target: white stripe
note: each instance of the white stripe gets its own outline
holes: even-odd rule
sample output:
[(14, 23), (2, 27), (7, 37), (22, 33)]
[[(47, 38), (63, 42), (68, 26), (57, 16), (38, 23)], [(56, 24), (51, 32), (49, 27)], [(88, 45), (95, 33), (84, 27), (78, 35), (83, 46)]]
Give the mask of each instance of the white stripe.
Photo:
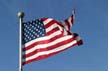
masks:
[(64, 20), (63, 22), (61, 22), (66, 30), (69, 30), (67, 25)]
[(47, 55), (55, 52), (61, 51), (68, 48), (76, 43), (75, 39), (74, 41), (64, 45), (59, 47), (52, 50), (42, 52), (36, 53), (38, 54), (32, 55), (33, 56), (26, 58), (24, 61), (23, 59), (24, 62), (29, 60), (34, 59), (38, 57), (43, 55)]
[(71, 21), (72, 19), (71, 16), (68, 20), (70, 27), (72, 26), (72, 22)]
[(68, 33), (64, 28), (64, 35), (68, 35)]
[(59, 35), (63, 32), (59, 31), (57, 31), (51, 34), (51, 35), (39, 38), (37, 38), (33, 40), (31, 40), (31, 41), (26, 43), (26, 44), (23, 45), (26, 47), (27, 47), (36, 42), (44, 40), (48, 40), (56, 36), (57, 35)]
[(74, 21), (75, 18), (75, 10), (72, 11), (73, 19)]
[(54, 28), (58, 27), (56, 23), (53, 24), (47, 28), (46, 29), (46, 33), (54, 29)]
[(78, 41), (82, 40), (81, 39), (80, 36), (77, 36), (76, 39)]
[(51, 18), (46, 19), (44, 22), (43, 20), (44, 25), (48, 24), (48, 23), (54, 19)]
[(62, 37), (60, 38), (55, 40), (55, 41), (45, 44), (40, 44), (28, 50), (25, 50), (27, 51), (23, 53), (28, 54), (36, 50), (41, 48), (45, 48), (53, 46), (58, 43), (63, 42), (61, 41), (65, 41), (73, 37), (74, 36), (64, 36), (66, 37)]
[(72, 14), (75, 18), (75, 10), (72, 10)]

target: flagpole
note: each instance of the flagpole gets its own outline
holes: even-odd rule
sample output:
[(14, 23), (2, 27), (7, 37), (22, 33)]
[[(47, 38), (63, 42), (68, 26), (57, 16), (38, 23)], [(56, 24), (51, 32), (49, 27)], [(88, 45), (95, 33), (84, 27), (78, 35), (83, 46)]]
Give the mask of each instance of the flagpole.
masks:
[(19, 71), (23, 71), (22, 64), (22, 27), (24, 14), (23, 12), (19, 12), (18, 14), (19, 20)]

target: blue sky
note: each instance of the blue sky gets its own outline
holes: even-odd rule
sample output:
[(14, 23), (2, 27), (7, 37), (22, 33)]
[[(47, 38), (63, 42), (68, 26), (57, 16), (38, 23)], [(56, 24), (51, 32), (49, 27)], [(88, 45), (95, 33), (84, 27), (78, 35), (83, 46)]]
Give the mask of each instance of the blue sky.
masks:
[(33, 19), (44, 17), (51, 17), (61, 21), (70, 16), (73, 8), (76, 8), (76, 17), (74, 25), (71, 31), (74, 32), (78, 33), (82, 38), (84, 42), (84, 45), (78, 47), (78, 46), (75, 47), (67, 50), (56, 55), (47, 59), (35, 62), (28, 64), (23, 67), (24, 71), (108, 71), (108, 33), (107, 29), (108, 25), (108, 0), (0, 0), (0, 71), (18, 71), (19, 51), (19, 39), (19, 26), (17, 14), (19, 11), (23, 11), (25, 14), (24, 21), (29, 21)]

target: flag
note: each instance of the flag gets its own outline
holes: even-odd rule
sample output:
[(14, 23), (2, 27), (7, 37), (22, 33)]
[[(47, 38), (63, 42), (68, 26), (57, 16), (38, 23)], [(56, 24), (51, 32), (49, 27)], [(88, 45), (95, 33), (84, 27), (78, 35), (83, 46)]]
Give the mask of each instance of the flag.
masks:
[(68, 27), (68, 29), (64, 26), (69, 25), (66, 20), (70, 21), (69, 22), (69, 23), (73, 23), (73, 14), (69, 19), (66, 19), (64, 22), (66, 23), (62, 24), (63, 23), (58, 21), (51, 18), (45, 18), (37, 19), (33, 21), (26, 22), (22, 24), (22, 37), (23, 49), (22, 64), (24, 65), (34, 61), (41, 60), (47, 58), (56, 54), (63, 51), (76, 45), (80, 45), (82, 44), (82, 40), (77, 33), (71, 33), (69, 30), (71, 26)]
[(72, 15), (68, 18), (61, 22), (65, 29), (69, 31), (73, 25), (75, 17), (75, 8), (72, 12)]

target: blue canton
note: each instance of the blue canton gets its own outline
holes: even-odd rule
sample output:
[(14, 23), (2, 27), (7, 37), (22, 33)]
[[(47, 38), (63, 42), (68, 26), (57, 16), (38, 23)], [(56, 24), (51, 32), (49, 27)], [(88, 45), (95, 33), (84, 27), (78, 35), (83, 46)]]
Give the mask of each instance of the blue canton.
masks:
[(43, 22), (42, 23), (41, 19), (37, 19), (35, 20), (30, 22), (30, 21), (22, 24), (22, 38), (23, 44), (24, 44), (32, 40), (37, 38), (44, 37), (46, 34), (45, 28)]

